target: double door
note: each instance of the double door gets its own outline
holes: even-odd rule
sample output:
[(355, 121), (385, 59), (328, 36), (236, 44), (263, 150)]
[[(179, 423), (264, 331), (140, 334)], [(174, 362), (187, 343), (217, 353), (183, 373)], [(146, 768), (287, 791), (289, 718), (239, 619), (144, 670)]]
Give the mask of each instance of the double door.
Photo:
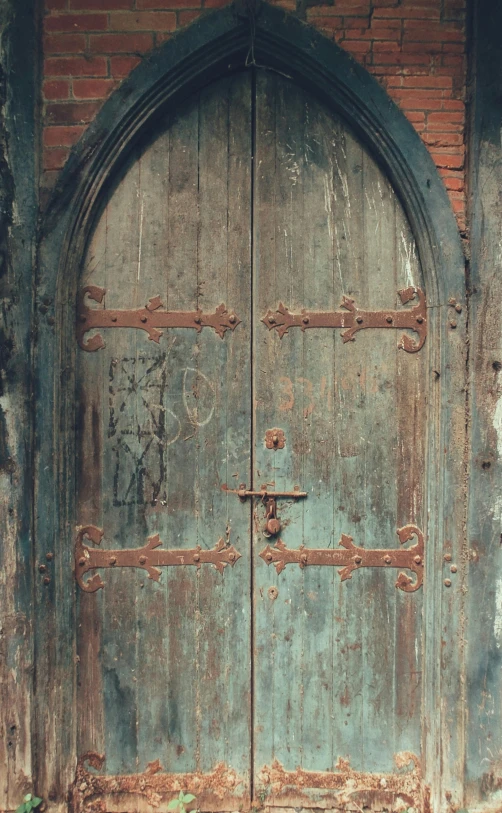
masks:
[(202, 810), (237, 810), (253, 804), (361, 809), (369, 800), (375, 809), (421, 808), (422, 577), (426, 543), (424, 539), (426, 315), (421, 270), (409, 224), (388, 179), (349, 127), (309, 94), (278, 73), (246, 71), (212, 84), (156, 125), (149, 142), (141, 144), (107, 193), (84, 261), (77, 312), (78, 358), (78, 506), (75, 566), (78, 595), (78, 770), (73, 807), (84, 811), (100, 797), (104, 810), (163, 809), (180, 788), (195, 795)]

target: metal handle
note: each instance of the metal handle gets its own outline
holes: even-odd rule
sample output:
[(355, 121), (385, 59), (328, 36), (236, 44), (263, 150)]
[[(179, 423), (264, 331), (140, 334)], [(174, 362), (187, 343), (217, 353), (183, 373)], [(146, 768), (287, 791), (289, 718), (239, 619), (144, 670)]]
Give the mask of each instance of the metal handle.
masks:
[(258, 497), (265, 501), (270, 499), (283, 498), (298, 499), (307, 497), (308, 493), (304, 491), (300, 491), (300, 486), (294, 486), (293, 491), (270, 491), (265, 483), (259, 491), (247, 489), (245, 484), (241, 484), (238, 489), (230, 489), (226, 484), (221, 487), (224, 492), (237, 494), (242, 501), (246, 500), (249, 497)]

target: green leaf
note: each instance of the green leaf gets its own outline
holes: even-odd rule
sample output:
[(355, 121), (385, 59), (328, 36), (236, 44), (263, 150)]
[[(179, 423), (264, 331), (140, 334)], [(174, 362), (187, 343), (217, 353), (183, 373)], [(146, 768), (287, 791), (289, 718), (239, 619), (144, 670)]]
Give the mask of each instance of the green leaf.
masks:
[(184, 794), (182, 790), (181, 790), (179, 794), (179, 797), (178, 797), (180, 801), (183, 801)]
[(23, 803), (16, 809), (16, 813), (29, 813), (29, 812), (26, 807), (26, 805), (27, 804)]
[(24, 802), (30, 802), (32, 800), (32, 796), (31, 794), (27, 794), (24, 798)]
[(186, 794), (185, 796), (184, 794), (183, 801), (184, 803), (188, 803), (194, 801), (196, 797), (192, 794)]
[(42, 802), (43, 801), (42, 798), (41, 798), (34, 796), (31, 802), (33, 808), (38, 807)]
[(168, 810), (176, 810), (179, 806), (179, 799), (175, 799), (168, 803)]

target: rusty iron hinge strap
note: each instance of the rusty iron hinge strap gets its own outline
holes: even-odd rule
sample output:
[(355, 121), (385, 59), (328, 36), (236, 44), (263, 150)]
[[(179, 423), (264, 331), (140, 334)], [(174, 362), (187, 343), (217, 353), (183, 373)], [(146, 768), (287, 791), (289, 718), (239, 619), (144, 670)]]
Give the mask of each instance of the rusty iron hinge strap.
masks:
[(175, 566), (194, 566), (198, 568), (203, 564), (213, 564), (221, 574), (228, 563), (232, 567), (242, 555), (232, 546), (228, 546), (222, 537), (212, 550), (204, 549), (199, 546), (192, 549), (159, 549), (161, 542), (158, 534), (148, 538), (147, 544), (140, 548), (112, 550), (101, 550), (90, 547), (83, 542), (85, 537), (96, 545), (100, 544), (104, 534), (103, 530), (89, 524), (78, 529), (75, 547), (75, 577), (82, 590), (86, 592), (95, 592), (105, 586), (99, 574), (95, 574), (85, 582), (82, 576), (89, 571), (101, 568), (110, 568), (131, 567), (144, 569), (152, 580), (159, 581), (161, 573), (158, 567)]
[(147, 331), (149, 339), (158, 343), (163, 334), (159, 328), (190, 328), (200, 332), (203, 327), (211, 327), (222, 338), (227, 330), (233, 330), (241, 321), (233, 311), (229, 311), (223, 303), (217, 307), (214, 313), (208, 314), (199, 309), (191, 312), (162, 310), (163, 305), (159, 296), (151, 298), (145, 307), (132, 310), (89, 308), (86, 303), (86, 295), (92, 300), (98, 303), (102, 302), (107, 289), (92, 285), (85, 287), (79, 292), (77, 306), (77, 342), (82, 349), (90, 352), (97, 351), (105, 346), (104, 340), (99, 333), (84, 341), (86, 334), (95, 328), (133, 328)]
[(347, 328), (341, 335), (343, 342), (354, 341), (356, 332), (364, 329), (375, 328), (409, 329), (417, 333), (419, 338), (415, 341), (404, 333), (397, 346), (411, 353), (419, 351), (423, 347), (427, 333), (427, 312), (424, 292), (420, 288), (410, 287), (397, 292), (403, 305), (418, 297), (418, 303), (412, 308), (401, 310), (390, 310), (372, 311), (358, 309), (353, 299), (343, 296), (341, 307), (345, 310), (339, 311), (311, 311), (303, 308), (301, 313), (292, 313), (281, 302), (276, 311), (269, 310), (261, 321), (271, 330), (276, 329), (281, 338), (293, 327), (300, 327), (302, 331), (314, 328)]
[(297, 563), (302, 568), (309, 566), (342, 566), (342, 569), (338, 571), (342, 581), (352, 578), (352, 572), (360, 568), (369, 567), (398, 568), (412, 571), (416, 577), (415, 581), (403, 572), (399, 572), (396, 587), (405, 592), (413, 592), (419, 589), (423, 583), (424, 553), (424, 535), (416, 525), (407, 525), (397, 530), (397, 534), (402, 545), (416, 536), (417, 542), (409, 548), (391, 549), (367, 549), (354, 545), (352, 537), (342, 534), (339, 544), (343, 549), (310, 549), (302, 546), (298, 549), (290, 549), (279, 539), (273, 548), (269, 544), (259, 555), (268, 564), (274, 564), (278, 574), (289, 564)]

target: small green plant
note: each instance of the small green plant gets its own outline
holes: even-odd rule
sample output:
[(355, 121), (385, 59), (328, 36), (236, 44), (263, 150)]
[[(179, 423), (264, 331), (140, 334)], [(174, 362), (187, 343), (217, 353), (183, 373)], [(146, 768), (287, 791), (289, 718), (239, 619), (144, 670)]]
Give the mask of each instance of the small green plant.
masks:
[[(175, 810), (179, 813), (186, 813), (186, 805), (195, 800), (196, 797), (192, 794), (186, 794), (181, 790), (178, 798), (171, 801), (168, 805), (168, 810)], [(30, 813), (27, 810), (26, 813)]]
[(31, 794), (27, 794), (24, 798), (23, 803), (16, 808), (16, 813), (30, 813), (42, 803), (42, 799)]

